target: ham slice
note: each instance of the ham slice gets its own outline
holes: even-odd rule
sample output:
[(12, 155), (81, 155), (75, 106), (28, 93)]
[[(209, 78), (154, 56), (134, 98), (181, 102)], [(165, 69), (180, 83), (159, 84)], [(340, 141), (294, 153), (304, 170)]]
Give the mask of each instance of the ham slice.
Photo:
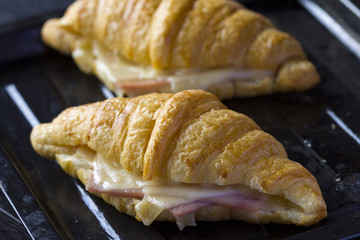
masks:
[(181, 217), (187, 215), (196, 211), (204, 207), (212, 205), (210, 202), (200, 201), (196, 201), (180, 205), (167, 209), (169, 211), (176, 217)]
[(257, 211), (261, 209), (265, 201), (266, 200), (264, 196), (255, 196), (247, 195), (237, 192), (233, 191), (235, 192), (230, 192), (225, 194), (225, 195), (218, 196), (211, 198), (205, 199), (206, 202), (209, 202), (213, 204), (219, 205), (236, 208), (249, 211)]
[(144, 79), (128, 79), (130, 80), (123, 81), (119, 81), (115, 82), (115, 87), (123, 90), (128, 93), (132, 95), (137, 95), (146, 93), (151, 92), (159, 92), (162, 88), (166, 87), (170, 87), (170, 83), (168, 80)]
[(203, 207), (214, 205), (218, 205), (236, 208), (249, 211), (257, 211), (261, 209), (265, 201), (265, 198), (261, 197), (246, 196), (246, 195), (236, 192), (230, 192), (223, 195), (198, 200), (184, 204), (172, 207), (173, 208), (167, 209), (176, 217), (180, 217), (196, 211)]
[(115, 83), (116, 86), (127, 90), (138, 90), (146, 88), (149, 89), (157, 88), (170, 85), (170, 82), (166, 80), (141, 79), (137, 79), (135, 80), (123, 81), (121, 82), (119, 81)]

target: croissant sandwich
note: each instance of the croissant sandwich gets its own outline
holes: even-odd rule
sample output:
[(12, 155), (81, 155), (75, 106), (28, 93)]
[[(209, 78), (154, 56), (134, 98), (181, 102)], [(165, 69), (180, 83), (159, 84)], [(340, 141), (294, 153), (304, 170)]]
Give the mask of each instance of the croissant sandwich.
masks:
[(308, 61), (299, 43), (289, 34), (277, 30), (267, 18), (249, 10), (237, 2), (228, 0), (76, 0), (68, 9), (62, 18), (48, 20), (41, 31), (44, 42), (65, 54), (71, 55), (82, 71), (95, 74), (112, 90), (119, 96), (135, 96), (152, 92), (176, 92), (188, 89), (202, 89), (214, 92), (219, 98), (245, 97), (268, 94), (275, 92), (301, 91), (309, 89), (321, 80), (313, 64)]
[(79, 178), (89, 192), (96, 194), (120, 211), (136, 217), (147, 226), (155, 220), (176, 221), (180, 229), (186, 226), (195, 225), (195, 220), (210, 221), (236, 219), (254, 223), (266, 223), (273, 222), (308, 226), (316, 223), (327, 216), (326, 206), (316, 179), (301, 165), (288, 159), (283, 146), (274, 138), (260, 129), (254, 121), (244, 115), (228, 109), (213, 94), (200, 90), (187, 90), (175, 94), (153, 93), (133, 98), (114, 98), (103, 101), (67, 109), (51, 122), (36, 126), (31, 133), (31, 143), (36, 152), (47, 158), (55, 158), (63, 169), (72, 176)]

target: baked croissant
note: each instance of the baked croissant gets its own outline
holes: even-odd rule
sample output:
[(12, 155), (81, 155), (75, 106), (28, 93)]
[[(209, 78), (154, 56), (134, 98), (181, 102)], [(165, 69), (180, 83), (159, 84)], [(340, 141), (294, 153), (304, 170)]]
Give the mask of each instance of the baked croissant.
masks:
[(67, 109), (51, 122), (36, 126), (31, 133), (31, 143), (36, 152), (47, 158), (55, 158), (65, 171), (82, 182), (87, 190), (101, 197), (120, 211), (136, 217), (147, 226), (155, 220), (176, 221), (180, 228), (190, 225), (195, 225), (195, 220), (212, 221), (234, 219), (243, 220), (253, 223), (283, 223), (309, 226), (316, 223), (327, 216), (326, 206), (316, 179), (301, 165), (288, 159), (283, 146), (274, 138), (260, 129), (254, 121), (244, 115), (228, 109), (213, 94), (200, 90), (187, 90), (175, 94), (153, 93), (133, 98), (116, 98)]
[(300, 91), (309, 89), (321, 80), (313, 64), (308, 61), (299, 43), (289, 34), (277, 30), (267, 18), (244, 8), (241, 4), (228, 0), (77, 0), (68, 9), (62, 18), (48, 20), (41, 31), (44, 42), (65, 54), (71, 54), (75, 61), (82, 71), (95, 74), (112, 90), (119, 96), (133, 96), (153, 92), (176, 92), (188, 89), (204, 89), (212, 92), (222, 99), (236, 97), (249, 97), (277, 92)]

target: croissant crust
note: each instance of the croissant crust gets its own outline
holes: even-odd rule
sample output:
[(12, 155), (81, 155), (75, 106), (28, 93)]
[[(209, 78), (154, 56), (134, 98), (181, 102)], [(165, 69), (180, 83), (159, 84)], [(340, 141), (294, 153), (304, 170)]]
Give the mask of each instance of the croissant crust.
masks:
[[(131, 1), (119, 0), (76, 0), (68, 9), (63, 17), (59, 19), (52, 19), (46, 22), (42, 30), (42, 37), (45, 43), (66, 54), (72, 54), (76, 62), (83, 71), (96, 74), (102, 80), (113, 90), (119, 89), (129, 95), (138, 95), (154, 91), (163, 92), (177, 92), (172, 83), (164, 84), (164, 76), (169, 77), (177, 75), (185, 70), (206, 72), (207, 70), (230, 68), (238, 72), (245, 70), (268, 71), (267, 76), (239, 77), (239, 74), (224, 76), (210, 84), (200, 85), (195, 87), (213, 92), (221, 98), (242, 97), (254, 96), (276, 92), (301, 91), (309, 89), (320, 81), (319, 75), (312, 63), (308, 61), (298, 41), (288, 34), (277, 30), (270, 20), (261, 15), (247, 9), (237, 2), (225, 0), (135, 0)], [(92, 42), (100, 44), (109, 55), (113, 55), (123, 60), (128, 64), (141, 68), (153, 70), (160, 74), (144, 79), (141, 74), (132, 77), (138, 79), (138, 83), (134, 84), (130, 78), (130, 87), (122, 82), (118, 84), (111, 82), (105, 74), (96, 63), (97, 54), (87, 52), (84, 57), (79, 57), (75, 50), (81, 46), (86, 49), (93, 49)], [(187, 89), (194, 87), (190, 84)]]
[[(132, 98), (112, 98), (104, 101), (66, 109), (50, 123), (41, 124), (35, 127), (31, 134), (31, 143), (37, 153), (48, 158), (56, 158), (65, 171), (78, 178), (86, 185), (91, 177), (91, 167), (72, 161), (62, 161), (60, 156), (71, 156), (78, 147), (85, 146), (92, 152), (102, 154), (107, 161), (118, 166), (146, 181), (160, 178), (170, 182), (190, 184), (212, 184), (222, 186), (229, 186), (239, 184), (281, 200), (290, 204), (295, 210), (288, 211), (283, 207), (269, 211), (250, 212), (219, 206), (211, 206), (200, 209), (195, 214), (196, 220), (212, 220), (237, 219), (258, 223), (276, 222), (283, 223), (293, 223), (299, 225), (311, 225), (326, 217), (326, 206), (316, 179), (301, 165), (288, 159), (283, 146), (274, 138), (260, 129), (254, 121), (242, 114), (227, 109), (213, 94), (200, 90), (190, 90), (174, 94), (163, 94), (155, 93)], [(125, 197), (117, 197), (110, 194), (99, 194), (104, 200), (113, 205), (119, 210), (134, 216), (136, 215), (135, 207), (140, 199)], [(165, 211), (156, 218), (162, 220), (175, 220)]]

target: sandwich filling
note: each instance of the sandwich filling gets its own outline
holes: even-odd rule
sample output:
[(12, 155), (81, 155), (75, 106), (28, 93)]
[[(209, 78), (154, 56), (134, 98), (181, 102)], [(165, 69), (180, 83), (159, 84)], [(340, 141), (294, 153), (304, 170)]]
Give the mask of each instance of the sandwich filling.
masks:
[(264, 78), (271, 77), (266, 81), (273, 81), (272, 72), (267, 70), (246, 69), (239, 67), (205, 68), (198, 68), (174, 70), (157, 70), (149, 66), (142, 66), (128, 61), (117, 54), (113, 53), (103, 46), (95, 41), (81, 40), (77, 45), (72, 54), (73, 59), (84, 72), (93, 72), (104, 82), (107, 87), (116, 92), (117, 96), (122, 96), (126, 95), (130, 97), (150, 92), (179, 92), (188, 89), (197, 89), (210, 90), (215, 85), (240, 81), (247, 85), (256, 85), (263, 84)]
[(90, 192), (97, 194), (107, 194), (114, 197), (125, 198), (130, 198), (139, 200), (135, 206), (136, 218), (141, 221), (146, 225), (150, 225), (164, 210), (170, 212), (173, 216), (180, 229), (182, 229), (186, 226), (195, 226), (194, 213), (201, 208), (212, 206), (223, 206), (249, 212), (257, 212), (280, 209), (287, 209), (291, 211), (299, 207), (285, 199), (256, 191), (240, 184), (232, 185), (224, 185), (188, 183), (179, 183), (164, 179), (156, 179), (149, 181), (145, 181), (140, 174), (136, 174), (124, 169), (120, 164), (111, 160), (107, 159), (102, 155), (93, 151), (86, 146), (79, 146), (73, 155), (57, 154), (56, 157), (60, 165), (71, 175), (76, 176), (78, 171), (83, 170), (87, 171), (90, 175), (86, 184), (86, 189)]

